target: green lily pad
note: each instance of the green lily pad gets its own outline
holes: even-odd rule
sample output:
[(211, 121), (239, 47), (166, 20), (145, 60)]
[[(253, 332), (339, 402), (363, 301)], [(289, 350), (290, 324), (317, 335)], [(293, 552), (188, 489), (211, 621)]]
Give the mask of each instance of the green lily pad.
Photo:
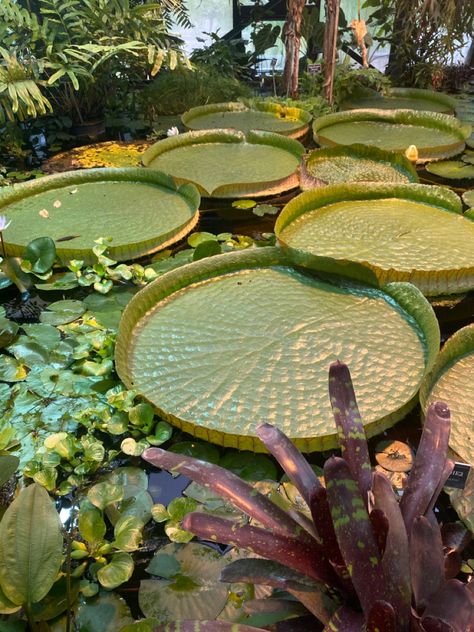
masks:
[(143, 152), (149, 147), (150, 143), (142, 141), (123, 142), (117, 141), (108, 141), (106, 142), (82, 146), (55, 155), (42, 164), (42, 170), (48, 173), (52, 173), (61, 172), (78, 169), (116, 167), (138, 167)]
[(474, 221), (461, 213), (461, 204), (457, 195), (445, 188), (414, 184), (359, 184), (337, 185), (308, 191), (296, 197), (285, 206), (275, 225), (275, 232), (280, 243), (297, 263), (307, 266), (318, 265), (321, 256), (346, 261), (348, 276), (352, 273), (352, 263), (370, 268), (380, 282), (405, 281), (413, 283), (426, 295), (434, 295), (460, 293), (474, 289)]
[(308, 132), (311, 115), (307, 112), (298, 108), (288, 107), (278, 104), (262, 102), (253, 103), (251, 107), (239, 102), (229, 102), (195, 107), (184, 113), (181, 118), (184, 125), (191, 130), (216, 129), (231, 128), (247, 133), (252, 130), (261, 130), (281, 134), (293, 138), (300, 138)]
[(446, 94), (423, 89), (407, 88), (389, 88), (383, 96), (376, 92), (344, 102), (340, 105), (340, 110), (348, 110), (364, 108), (370, 108), (387, 110), (400, 109), (407, 109), (421, 111), (428, 111), (448, 114), (452, 114), (456, 108), (458, 101)]
[[(277, 425), (305, 451), (330, 448), (338, 444), (327, 394), (327, 366), (338, 357), (350, 366), (368, 433), (373, 434), (400, 419), (411, 405), (423, 376), (439, 346), (438, 326), (431, 307), (418, 290), (410, 284), (391, 284), (383, 290), (337, 278), (325, 280), (293, 268), (279, 248), (266, 247), (222, 255), (188, 265), (162, 276), (135, 296), (124, 311), (119, 331), (116, 350), (116, 367), (127, 388), (133, 388), (155, 405), (162, 417), (199, 438), (236, 448), (263, 451), (254, 428), (267, 420)], [(343, 268), (338, 262), (321, 259), (321, 270), (337, 272)]]
[(456, 161), (447, 161), (435, 162), (426, 166), (428, 172), (446, 179), (453, 179), (457, 180), (464, 179), (474, 179), (474, 165), (468, 164), (463, 161)]
[(228, 562), (222, 555), (213, 549), (198, 543), (182, 544), (170, 544), (158, 550), (146, 569), (150, 573), (164, 578), (141, 581), (138, 596), (140, 608), (146, 617), (155, 617), (163, 624), (179, 619), (214, 619), (223, 609), (227, 600), (228, 586), (219, 581), (220, 573)]
[(69, 323), (75, 321), (83, 315), (85, 311), (85, 307), (82, 301), (74, 300), (62, 300), (50, 304), (47, 309), (41, 313), (40, 318), (41, 323), (57, 326)]
[(472, 190), (467, 191), (463, 194), (462, 198), (465, 204), (469, 207), (473, 208), (474, 206), (474, 189), (470, 189)]
[(418, 177), (415, 169), (409, 160), (400, 154), (383, 150), (374, 146), (352, 145), (347, 147), (334, 147), (312, 151), (304, 161), (300, 170), (300, 187), (305, 190), (329, 184), (366, 181), (379, 182), (398, 182), (403, 183), (418, 182)]
[(325, 115), (313, 122), (314, 139), (323, 147), (338, 145), (350, 145), (358, 143), (378, 147), (382, 149), (404, 153), (412, 145), (416, 145), (418, 152), (418, 162), (422, 163), (454, 156), (462, 152), (465, 147), (465, 141), (470, 132), (455, 118), (444, 114), (406, 110), (389, 110), (362, 109)]
[(178, 135), (157, 142), (146, 151), (143, 157), (144, 165), (153, 169), (165, 170), (179, 183), (187, 182), (193, 183), (203, 196), (221, 198), (254, 197), (273, 195), (298, 187), (298, 178), (296, 173), (304, 148), (298, 141), (268, 132), (254, 131), (246, 133), (228, 129), (226, 130), (201, 130)]
[(0, 189), (0, 212), (8, 216), (12, 222), (5, 234), (5, 243), (7, 254), (21, 257), (33, 237), (49, 236), (56, 242), (57, 256), (62, 262), (77, 259), (90, 263), (96, 262), (92, 250), (96, 238), (112, 237), (109, 256), (116, 260), (128, 260), (162, 249), (184, 237), (194, 226), (198, 220), (198, 209), (200, 198), (194, 187), (189, 186), (177, 187), (169, 176), (151, 170), (125, 169), (94, 169), (61, 173)]
[[(472, 395), (474, 391), (474, 323), (457, 331), (445, 344), (429, 374), (424, 379), (420, 392), (420, 399), (424, 412), (433, 401), (444, 401), (449, 407), (451, 414), (451, 429), (449, 443), (455, 459), (464, 461), (470, 464), (474, 464), (474, 401)], [(462, 490), (446, 488), (450, 496), (451, 503), (467, 526), (474, 532), (474, 478), (471, 471), (466, 487)]]

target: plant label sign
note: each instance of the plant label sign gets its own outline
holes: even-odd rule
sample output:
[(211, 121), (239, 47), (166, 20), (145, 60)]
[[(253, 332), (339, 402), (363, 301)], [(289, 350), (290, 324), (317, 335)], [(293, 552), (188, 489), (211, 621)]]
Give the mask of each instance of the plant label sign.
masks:
[(471, 467), (470, 465), (465, 463), (456, 462), (453, 469), (444, 486), (453, 488), (464, 489)]
[(316, 74), (320, 72), (321, 72), (321, 64), (319, 63), (312, 63), (307, 65), (307, 72), (311, 74)]

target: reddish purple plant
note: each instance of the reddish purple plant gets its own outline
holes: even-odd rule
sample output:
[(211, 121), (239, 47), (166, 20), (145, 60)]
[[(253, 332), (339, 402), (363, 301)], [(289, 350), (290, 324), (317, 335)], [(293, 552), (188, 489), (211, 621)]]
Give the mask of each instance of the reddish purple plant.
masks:
[(433, 510), (437, 498), (454, 464), (446, 457), (450, 428), (450, 414), (446, 405), (438, 401), (429, 407), (415, 462), (401, 501), (397, 500), (390, 483), (383, 474), (372, 472), (364, 430), (360, 417), (349, 371), (346, 365), (337, 361), (329, 369), (329, 395), (341, 443), (342, 457), (331, 457), (324, 465), (325, 487), (321, 484), (308, 463), (287, 437), (275, 427), (265, 423), (257, 429), (258, 436), (281, 465), (310, 508), (312, 521), (296, 511), (286, 512), (235, 475), (218, 466), (156, 448), (147, 449), (142, 457), (157, 467), (177, 471), (223, 496), (262, 526), (241, 525), (220, 517), (194, 512), (184, 518), (183, 527), (201, 538), (249, 549), (261, 557), (238, 560), (224, 569), (222, 579), (229, 582), (243, 581), (274, 586), (293, 594), (325, 627), (325, 632), (474, 632), (474, 586), (455, 579), (461, 567), (460, 552), (471, 539), (461, 527), (440, 529)]

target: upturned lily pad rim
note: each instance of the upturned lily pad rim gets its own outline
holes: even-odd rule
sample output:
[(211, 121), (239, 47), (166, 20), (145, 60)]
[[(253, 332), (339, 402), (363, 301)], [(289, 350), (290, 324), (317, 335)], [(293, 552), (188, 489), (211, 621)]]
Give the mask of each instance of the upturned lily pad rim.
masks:
[[(299, 141), (275, 133), (258, 130), (252, 130), (246, 134), (240, 131), (232, 129), (213, 129), (209, 130), (197, 130), (169, 137), (157, 142), (147, 149), (143, 155), (142, 162), (144, 166), (153, 169), (150, 165), (152, 161), (161, 155), (176, 148), (199, 144), (222, 143), (245, 143), (266, 145), (284, 150), (291, 154), (300, 161), (306, 149)], [(296, 168), (294, 173), (283, 179), (268, 182), (250, 183), (237, 182), (220, 186), (210, 192), (198, 183), (190, 179), (172, 176), (176, 182), (182, 184), (186, 183), (193, 184), (203, 197), (230, 198), (267, 196), (282, 193), (298, 186), (298, 178)]]
[(226, 102), (193, 107), (182, 114), (181, 119), (182, 123), (189, 129), (194, 129), (192, 124), (195, 119), (205, 115), (221, 112), (248, 112), (253, 110), (275, 114), (284, 114), (292, 117), (300, 121), (300, 126), (296, 129), (273, 132), (291, 138), (300, 138), (304, 136), (308, 130), (312, 117), (308, 111), (299, 108), (286, 106), (280, 104), (261, 101), (256, 101), (249, 105), (244, 102)]
[(426, 375), (420, 388), (420, 402), (423, 412), (427, 410), (430, 395), (439, 378), (459, 360), (468, 355), (474, 354), (474, 324), (470, 324), (455, 332), (445, 343), (443, 347), (437, 356), (431, 369)]
[[(298, 248), (292, 247), (282, 236), (283, 231), (298, 218), (307, 213), (337, 202), (394, 198), (398, 198), (431, 205), (443, 211), (462, 216), (462, 201), (451, 189), (430, 185), (412, 184), (375, 183), (369, 182), (338, 185), (330, 185), (303, 192), (286, 204), (276, 221), (274, 231), (279, 244), (288, 254), (295, 264), (310, 268), (317, 267), (320, 257), (314, 254)], [(367, 282), (369, 277), (361, 275), (364, 270), (366, 276), (369, 269), (373, 275), (377, 276), (378, 268), (346, 259), (345, 264), (345, 274), (349, 277)], [(443, 271), (436, 273), (419, 271), (417, 284), (426, 296), (437, 295), (431, 289), (431, 284), (443, 276)], [(389, 272), (395, 282), (406, 281), (404, 277), (396, 279), (396, 270), (392, 268)], [(474, 220), (474, 214), (469, 211), (463, 214), (467, 220)], [(465, 292), (467, 288), (461, 285), (451, 293)]]
[[(24, 198), (48, 191), (81, 184), (97, 182), (126, 182), (151, 184), (171, 192), (175, 192), (185, 200), (190, 210), (190, 220), (167, 233), (143, 241), (122, 246), (116, 246), (112, 243), (108, 249), (110, 256), (119, 261), (134, 259), (159, 251), (180, 240), (190, 232), (199, 220), (199, 213), (200, 195), (196, 188), (191, 183), (178, 186), (172, 178), (163, 172), (138, 168), (98, 168), (69, 171), (54, 174), (38, 179), (16, 184), (0, 189), (0, 212), (9, 205)], [(61, 262), (66, 262), (73, 259), (80, 259), (88, 263), (96, 262), (92, 252), (92, 248), (70, 248), (57, 245), (57, 255)], [(5, 244), (8, 255), (21, 256), (27, 244), (13, 244), (8, 241), (8, 234), (4, 234)]]
[(311, 151), (308, 155), (304, 157), (300, 167), (300, 188), (303, 190), (309, 190), (316, 187), (329, 185), (327, 181), (314, 177), (309, 170), (312, 161), (322, 158), (349, 157), (373, 160), (375, 162), (381, 162), (390, 163), (393, 169), (407, 176), (410, 182), (415, 183), (419, 182), (417, 171), (409, 159), (402, 154), (378, 148), (379, 147), (360, 144), (354, 144), (347, 146), (336, 146), (325, 148), (318, 148)]
[[(335, 124), (360, 121), (377, 122), (392, 124), (413, 125), (442, 130), (451, 133), (458, 138), (458, 142), (452, 145), (441, 145), (419, 149), (419, 157), (417, 163), (421, 164), (428, 161), (451, 157), (461, 153), (465, 147), (465, 142), (471, 132), (471, 126), (463, 124), (453, 116), (439, 113), (401, 109), (389, 110), (380, 110), (369, 108), (361, 108), (326, 115), (314, 120), (312, 126), (315, 140), (319, 145), (322, 130)], [(327, 141), (327, 145), (332, 146), (337, 144), (331, 141)]]
[[(159, 302), (177, 292), (202, 281), (245, 269), (267, 268), (273, 266), (294, 266), (282, 249), (276, 246), (226, 253), (192, 263), (166, 273), (138, 292), (123, 312), (119, 327), (115, 352), (115, 364), (118, 375), (129, 390), (135, 388), (131, 373), (129, 348), (132, 343), (136, 324)], [(415, 320), (424, 336), (425, 358), (424, 375), (430, 370), (438, 353), (440, 342), (440, 330), (434, 311), (422, 293), (413, 284), (396, 282), (377, 287), (387, 295), (387, 302), (395, 302), (401, 309)], [(150, 402), (162, 418), (190, 434), (225, 447), (237, 447), (242, 450), (251, 450), (257, 452), (268, 452), (257, 436), (239, 435), (214, 429), (210, 430), (166, 412)], [(313, 271), (323, 279), (337, 286), (361, 286), (353, 279), (340, 274), (345, 268), (344, 262), (333, 259), (321, 257), (319, 269)], [(413, 398), (396, 410), (366, 427), (367, 436), (372, 436), (390, 427), (403, 418), (418, 401), (418, 390)], [(337, 432), (330, 436), (293, 439), (295, 444), (306, 452), (335, 448), (339, 445)]]
[[(389, 87), (381, 94), (377, 92), (364, 94), (360, 97), (363, 99), (373, 97), (375, 104), (377, 98), (391, 97), (410, 98), (421, 99), (443, 105), (446, 108), (444, 113), (453, 114), (459, 102), (456, 99), (445, 93), (425, 89), (405, 87)], [(358, 98), (357, 97), (352, 100), (349, 100), (345, 103), (357, 102)], [(341, 109), (345, 108), (343, 102)]]

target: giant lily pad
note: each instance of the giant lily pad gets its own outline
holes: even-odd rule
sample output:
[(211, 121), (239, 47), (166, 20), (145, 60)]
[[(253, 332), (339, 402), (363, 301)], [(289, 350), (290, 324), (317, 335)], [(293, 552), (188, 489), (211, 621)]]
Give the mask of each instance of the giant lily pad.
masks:
[(245, 134), (239, 131), (227, 129), (227, 130), (205, 130), (190, 132), (162, 140), (151, 146), (145, 153), (143, 159), (144, 166), (166, 171), (179, 183), (190, 182), (196, 185), (204, 197), (228, 198), (266, 196), (280, 193), (298, 186), (297, 170), (304, 148), (298, 141), (268, 132), (254, 131)]
[(474, 208), (474, 189), (472, 189), (465, 192), (462, 197), (463, 200), (466, 205), (471, 208)]
[[(121, 320), (116, 350), (116, 368), (125, 384), (147, 398), (166, 420), (207, 441), (243, 449), (264, 450), (254, 430), (262, 421), (276, 424), (306, 452), (337, 446), (336, 431), (327, 394), (327, 366), (338, 357), (351, 367), (362, 413), (369, 436), (387, 427), (403, 416), (411, 406), (424, 373), (430, 366), (439, 344), (438, 326), (432, 309), (419, 291), (411, 284), (390, 284), (383, 290), (337, 278), (330, 281), (293, 268), (281, 249), (268, 247), (215, 256), (169, 272), (138, 293), (128, 305)], [(334, 271), (342, 269), (337, 262), (321, 259), (321, 268)]]
[(68, 151), (62, 152), (55, 155), (42, 164), (42, 170), (48, 173), (53, 173), (79, 169), (106, 167), (138, 167), (143, 153), (151, 144), (145, 141), (134, 141), (130, 142), (112, 141), (99, 143), (77, 147)]
[[(360, 184), (336, 185), (305, 192), (292, 200), (285, 206), (275, 225), (275, 231), (280, 244), (290, 252), (293, 259), (301, 265), (317, 266), (321, 255), (368, 267), (375, 273), (379, 282), (406, 281), (413, 283), (426, 295), (454, 294), (474, 289), (474, 221), (468, 214), (463, 217), (461, 202), (457, 195), (445, 188), (414, 184)], [(348, 262), (347, 274), (351, 275), (351, 266)]]
[(418, 148), (418, 162), (422, 163), (453, 156), (462, 152), (465, 147), (465, 141), (471, 130), (453, 117), (443, 114), (427, 112), (418, 112), (407, 110), (393, 110), (387, 111), (368, 109), (362, 109), (326, 115), (316, 120), (313, 124), (314, 138), (322, 147), (337, 145), (350, 145), (358, 143), (375, 146), (384, 149), (404, 153), (412, 144)]
[(161, 249), (179, 240), (192, 230), (198, 220), (200, 197), (195, 188), (189, 185), (177, 187), (171, 178), (165, 174), (140, 168), (120, 169), (94, 169), (61, 173), (0, 189), (0, 212), (11, 219), (11, 224), (4, 236), (7, 254), (18, 256), (24, 252), (27, 245), (33, 238), (47, 235), (55, 240), (58, 258), (63, 261), (81, 259), (91, 263), (95, 261), (92, 251), (95, 239), (111, 236), (113, 240), (109, 249), (110, 256), (117, 260), (132, 259)]
[[(450, 409), (452, 422), (449, 443), (456, 459), (474, 464), (474, 325), (470, 325), (458, 331), (447, 341), (437, 359), (431, 372), (426, 376), (420, 391), (420, 399), (424, 410), (434, 401), (445, 401)], [(474, 531), (474, 478), (471, 471), (467, 487), (463, 490), (449, 490), (452, 504), (466, 524)]]
[(251, 107), (239, 102), (228, 102), (230, 103), (211, 104), (192, 108), (182, 115), (182, 121), (186, 127), (192, 130), (231, 128), (247, 133), (252, 130), (262, 130), (277, 133), (294, 138), (299, 138), (305, 135), (308, 130), (311, 116), (307, 111), (278, 104), (263, 102), (255, 102)]
[(446, 94), (430, 90), (410, 88), (388, 88), (384, 95), (374, 91), (375, 92), (341, 103), (340, 110), (348, 110), (364, 108), (370, 108), (387, 110), (400, 109), (407, 109), (421, 111), (427, 111), (451, 114), (455, 111), (458, 102), (453, 98)]
[(407, 158), (399, 154), (364, 145), (352, 145), (348, 147), (335, 147), (324, 149), (318, 149), (311, 152), (303, 162), (300, 171), (300, 187), (305, 190), (329, 184), (366, 181), (381, 182), (418, 182), (418, 177), (415, 169)]

